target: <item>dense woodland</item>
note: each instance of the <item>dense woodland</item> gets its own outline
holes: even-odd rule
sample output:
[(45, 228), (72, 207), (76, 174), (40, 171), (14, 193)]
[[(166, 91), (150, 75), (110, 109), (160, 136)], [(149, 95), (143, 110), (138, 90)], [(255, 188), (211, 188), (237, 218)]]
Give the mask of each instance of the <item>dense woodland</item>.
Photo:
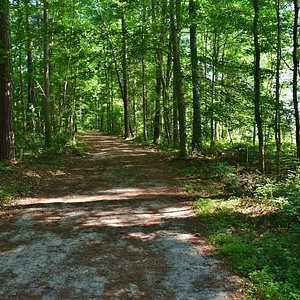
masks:
[[(175, 167), (187, 179), (186, 186), (193, 193), (200, 193), (199, 212), (201, 221), (207, 228), (208, 236), (241, 274), (251, 279), (254, 284), (252, 299), (299, 299), (299, 242), (300, 186), (299, 163), (300, 154), (299, 83), (299, 0), (108, 0), (0, 0), (0, 161), (23, 161), (29, 156), (37, 157), (46, 151), (59, 152), (61, 148), (76, 142), (77, 133), (95, 130), (170, 150), (182, 159), (176, 160)], [(13, 170), (5, 166), (0, 170)]]
[(171, 145), (180, 148), (180, 157), (187, 157), (190, 150), (201, 151), (223, 143), (256, 146), (260, 172), (265, 173), (265, 157), (267, 152), (273, 153), (279, 171), (282, 152), (300, 158), (298, 92), (299, 71), (298, 46), (298, 1), (266, 1), (262, 0), (218, 1), (192, 0), (188, 1), (156, 0), (117, 1), (71, 0), (55, 1), (1, 0), (1, 11), (1, 159), (13, 159), (15, 155), (29, 148), (50, 147), (62, 139), (73, 138), (78, 130), (94, 129), (113, 134), (123, 134), (125, 138), (135, 137), (136, 139)]

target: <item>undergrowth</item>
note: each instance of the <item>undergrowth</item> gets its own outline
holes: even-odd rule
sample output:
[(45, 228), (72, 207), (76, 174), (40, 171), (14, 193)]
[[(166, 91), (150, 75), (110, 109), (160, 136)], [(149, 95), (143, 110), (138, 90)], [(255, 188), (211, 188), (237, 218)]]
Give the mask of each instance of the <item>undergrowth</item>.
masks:
[(16, 161), (11, 163), (4, 162), (0, 163), (0, 209), (6, 201), (20, 197), (31, 196), (41, 190), (48, 182), (52, 181), (57, 174), (63, 174), (65, 167), (71, 160), (85, 155), (88, 151), (88, 146), (82, 140), (70, 141), (65, 137), (60, 136), (53, 141), (53, 147), (46, 149), (37, 144), (31, 148), (24, 147), (24, 152), (20, 158)]
[(300, 209), (300, 175), (296, 165), (293, 171), (287, 172), (283, 179), (277, 182), (274, 178), (260, 175), (255, 169), (237, 164), (232, 164), (233, 160), (217, 157), (202, 156), (184, 161), (176, 161), (174, 166), (184, 180), (186, 188), (197, 197), (197, 208), (199, 221), (204, 231), (215, 246), (219, 254), (226, 258), (229, 264), (241, 275), (248, 278), (251, 282), (251, 287), (247, 292), (247, 298), (254, 299), (295, 300), (300, 298)]

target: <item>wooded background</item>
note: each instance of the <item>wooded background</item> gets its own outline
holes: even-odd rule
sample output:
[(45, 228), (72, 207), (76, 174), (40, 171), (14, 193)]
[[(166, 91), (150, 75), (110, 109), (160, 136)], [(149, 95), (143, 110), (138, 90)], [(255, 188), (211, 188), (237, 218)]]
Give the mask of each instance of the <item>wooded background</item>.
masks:
[(139, 141), (150, 141), (178, 148), (180, 157), (187, 157), (190, 151), (206, 152), (208, 148), (218, 151), (218, 145), (247, 149), (257, 149), (252, 161), (257, 161), (260, 172), (265, 173), (265, 157), (268, 152), (276, 163), (277, 174), (280, 169), (282, 156), (300, 157), (299, 115), (298, 102), (299, 63), (298, 34), (299, 1), (269, 0), (218, 0), (214, 1), (202, 0), (134, 0), (128, 1), (88, 0), (84, 1), (72, 0), (0, 0), (0, 159), (12, 159), (22, 151), (34, 151), (73, 139), (79, 130), (97, 130), (117, 135), (123, 134), (124, 138), (134, 137)]

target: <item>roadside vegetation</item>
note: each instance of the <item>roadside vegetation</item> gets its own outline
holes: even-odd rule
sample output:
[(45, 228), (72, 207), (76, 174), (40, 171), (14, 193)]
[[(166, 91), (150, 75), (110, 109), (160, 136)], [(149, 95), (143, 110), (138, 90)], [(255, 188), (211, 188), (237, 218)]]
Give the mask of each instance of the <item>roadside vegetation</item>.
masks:
[(185, 159), (175, 163), (175, 168), (179, 169), (188, 189), (195, 194), (200, 221), (207, 235), (238, 272), (254, 282), (248, 297), (255, 299), (300, 299), (299, 232), (300, 160), (299, 67), (299, 0), (253, 1), (164, 0), (160, 1), (108, 0), (14, 1), (0, 0), (0, 207), (7, 200), (22, 196), (33, 195), (55, 177), (63, 173), (67, 164), (75, 157), (86, 152), (86, 147), (73, 139), (79, 131), (93, 130), (160, 147)]
[(40, 146), (41, 145), (39, 141), (36, 142), (36, 147), (26, 147), (22, 148), (22, 157), (19, 157), (17, 160), (8, 162), (0, 162), (0, 209), (3, 208), (4, 203), (9, 200), (24, 197), (33, 196), (44, 188), (57, 176), (65, 174), (66, 168), (71, 161), (77, 158), (85, 155), (88, 151), (88, 146), (80, 139), (70, 141), (67, 137), (61, 136), (55, 143), (53, 147), (46, 149)]
[[(219, 255), (226, 259), (238, 274), (249, 279), (251, 283), (250, 287), (246, 293), (249, 299), (276, 299), (281, 300), (294, 299), (300, 299), (300, 178), (298, 162), (287, 155), (284, 159), (285, 163), (279, 178), (270, 174), (263, 176), (256, 170), (256, 162), (252, 160), (252, 150), (240, 145), (235, 147), (228, 148), (219, 145), (218, 151), (207, 151), (201, 155), (196, 155), (188, 160), (179, 160), (174, 163), (174, 167), (184, 179), (185, 187), (196, 197), (196, 205), (199, 221), (206, 235), (215, 246)], [(274, 167), (272, 155), (269, 155), (268, 165), (270, 170)]]
[[(188, 191), (195, 196), (199, 222), (202, 227), (203, 231), (215, 246), (219, 255), (226, 259), (238, 274), (249, 279), (251, 283), (250, 287), (246, 292), (248, 299), (262, 299), (295, 300), (300, 299), (300, 221), (300, 173), (298, 161), (291, 155), (283, 156), (280, 175), (274, 176), (274, 158), (271, 149), (267, 154), (267, 163), (270, 173), (263, 175), (257, 171), (258, 163), (255, 159), (256, 148), (243, 145), (219, 145), (205, 149), (201, 154), (196, 152), (187, 160), (175, 160), (172, 167), (179, 173)], [(65, 174), (68, 164), (73, 160), (85, 155), (88, 151), (88, 146), (79, 139), (75, 142), (62, 137), (52, 148), (46, 150), (38, 147), (24, 148), (23, 158), (14, 162), (1, 162), (0, 167), (0, 203), (2, 207), (5, 201), (20, 197), (33, 196), (54, 180), (56, 176), (61, 176)], [(164, 150), (175, 154), (173, 147)]]

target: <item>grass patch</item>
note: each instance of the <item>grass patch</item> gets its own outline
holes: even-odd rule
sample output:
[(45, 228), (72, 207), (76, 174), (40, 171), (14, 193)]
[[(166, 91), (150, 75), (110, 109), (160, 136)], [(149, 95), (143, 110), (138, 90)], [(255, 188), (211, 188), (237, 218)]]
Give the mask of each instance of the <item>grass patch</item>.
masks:
[(250, 206), (246, 199), (240, 198), (236, 198), (231, 200), (219, 199), (220, 200), (208, 199), (199, 199), (197, 202), (197, 208), (199, 219), (210, 239), (217, 248), (218, 252), (226, 257), (231, 265), (242, 275), (251, 279), (253, 283), (253, 287), (249, 292), (249, 299), (300, 299), (300, 259), (299, 255), (300, 251), (300, 232), (295, 219), (291, 216), (287, 216), (284, 211), (274, 210), (272, 206)]
[(248, 168), (232, 164), (228, 161), (220, 161), (220, 159), (203, 156), (199, 158), (193, 158), (186, 161), (174, 161), (173, 168), (182, 178), (186, 187), (198, 199), (196, 203), (199, 221), (207, 236), (215, 246), (219, 254), (235, 269), (237, 273), (249, 279), (252, 283), (247, 295), (249, 299), (300, 300), (300, 294), (300, 174), (300, 170), (290, 171), (283, 181), (277, 182), (271, 177), (265, 177)]

